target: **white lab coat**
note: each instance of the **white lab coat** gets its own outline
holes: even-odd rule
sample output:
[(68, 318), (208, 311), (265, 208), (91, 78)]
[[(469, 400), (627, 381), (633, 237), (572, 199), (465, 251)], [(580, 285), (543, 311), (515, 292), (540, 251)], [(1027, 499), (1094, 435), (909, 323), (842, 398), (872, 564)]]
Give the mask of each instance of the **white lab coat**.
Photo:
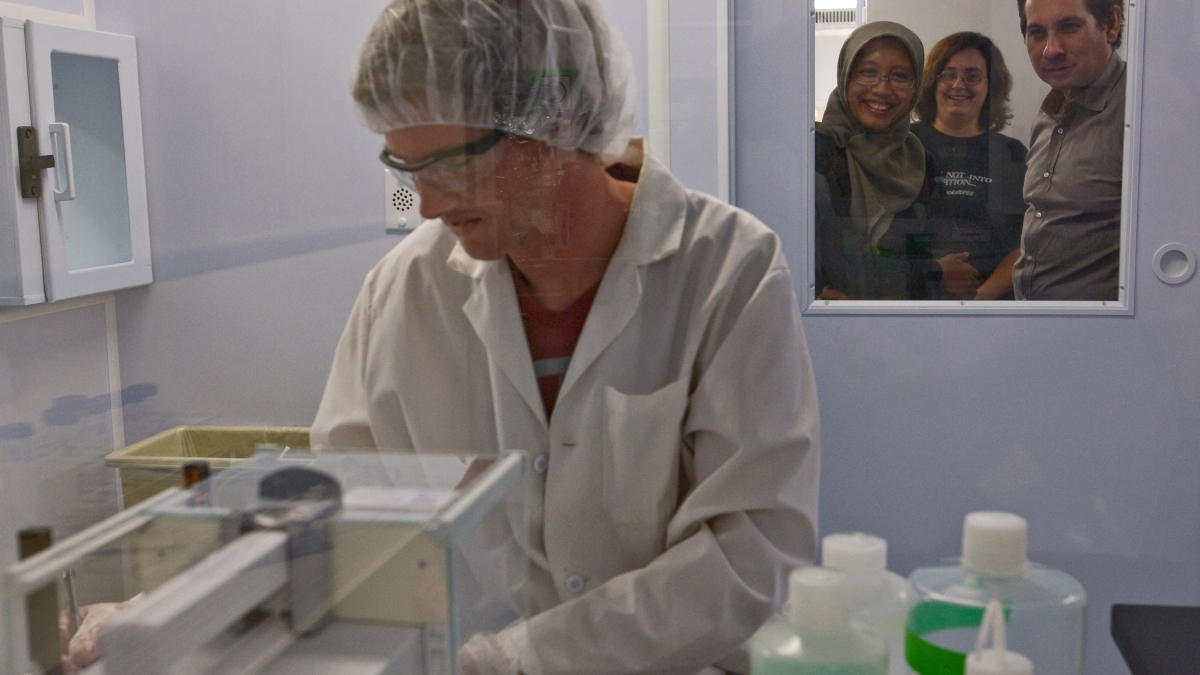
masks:
[(546, 420), (507, 263), (472, 260), (439, 221), (425, 222), (370, 271), (339, 344), (326, 390), (311, 432), (314, 445), (498, 453), (517, 448), (532, 456), (530, 545), (533, 619), (504, 636), (521, 647), (523, 668), (536, 673), (694, 673), (709, 664), (746, 672), (739, 648), (782, 600), (787, 570), (814, 560), (819, 461), (815, 386), (791, 281), (777, 236), (747, 213), (683, 187), (660, 164), (646, 157), (623, 237), (603, 278), (559, 393), (552, 420)]

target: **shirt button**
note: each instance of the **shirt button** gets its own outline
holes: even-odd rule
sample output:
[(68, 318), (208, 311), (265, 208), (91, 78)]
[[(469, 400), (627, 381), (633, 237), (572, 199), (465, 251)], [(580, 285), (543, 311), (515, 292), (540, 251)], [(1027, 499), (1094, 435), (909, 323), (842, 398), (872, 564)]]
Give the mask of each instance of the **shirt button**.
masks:
[(1045, 172), (1047, 173), (1044, 173), (1044, 178), (1049, 178), (1051, 174), (1049, 172)]
[(1040, 212), (1037, 212), (1036, 215), (1037, 218), (1042, 218), (1043, 216), (1044, 215)]
[(545, 472), (547, 470), (548, 462), (547, 455), (541, 454), (534, 459), (533, 466), (535, 472), (540, 474)]
[(583, 592), (585, 588), (585, 581), (583, 577), (579, 575), (570, 575), (566, 581), (566, 589), (573, 594), (579, 594)]
[(1057, 133), (1061, 134), (1064, 133), (1064, 129), (1060, 127), (1060, 128), (1057, 129)]
[(1026, 257), (1026, 261), (1031, 262), (1033, 261), (1033, 256), (1031, 255), (1027, 255)]

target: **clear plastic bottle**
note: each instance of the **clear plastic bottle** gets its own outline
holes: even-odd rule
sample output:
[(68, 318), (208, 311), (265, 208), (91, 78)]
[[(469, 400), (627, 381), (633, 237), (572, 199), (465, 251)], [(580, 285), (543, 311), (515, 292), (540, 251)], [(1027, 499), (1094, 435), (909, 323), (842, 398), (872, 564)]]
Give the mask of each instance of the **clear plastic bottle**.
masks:
[(944, 565), (915, 570), (910, 579), (922, 599), (909, 614), (906, 657), (911, 668), (921, 675), (964, 671), (967, 654), (972, 651), (987, 603), (994, 598), (1004, 605), (1008, 646), (1029, 658), (1038, 675), (1082, 675), (1086, 594), (1079, 582), (1066, 573), (1028, 562), (1027, 558), (1027, 524), (1022, 517), (1003, 512), (974, 512), (965, 518), (962, 559), (948, 560)]
[(889, 648), (889, 675), (906, 675), (910, 672), (905, 661), (905, 626), (908, 613), (917, 602), (917, 593), (906, 579), (886, 569), (887, 557), (887, 541), (880, 537), (863, 533), (835, 533), (822, 538), (822, 563), (824, 567), (846, 572), (852, 618), (885, 640)]
[(785, 615), (767, 622), (750, 640), (751, 675), (885, 675), (887, 671), (887, 647), (882, 639), (853, 625), (851, 619), (849, 594), (845, 573), (814, 567), (794, 571), (789, 578), (789, 597)]

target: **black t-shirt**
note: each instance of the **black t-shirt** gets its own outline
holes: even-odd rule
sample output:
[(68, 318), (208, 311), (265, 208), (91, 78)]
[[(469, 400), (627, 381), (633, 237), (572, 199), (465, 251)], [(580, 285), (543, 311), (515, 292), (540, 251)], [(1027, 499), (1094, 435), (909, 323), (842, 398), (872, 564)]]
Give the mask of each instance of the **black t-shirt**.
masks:
[(967, 262), (979, 270), (981, 283), (994, 271), (1001, 259), (1019, 247), (1025, 207), (1022, 195), (1027, 150), (1020, 141), (993, 131), (967, 138), (949, 136), (924, 123), (914, 123), (910, 129), (921, 141), (934, 164), (934, 180), (946, 197), (950, 216), (940, 221), (933, 243), (935, 257), (966, 251), (970, 254)]

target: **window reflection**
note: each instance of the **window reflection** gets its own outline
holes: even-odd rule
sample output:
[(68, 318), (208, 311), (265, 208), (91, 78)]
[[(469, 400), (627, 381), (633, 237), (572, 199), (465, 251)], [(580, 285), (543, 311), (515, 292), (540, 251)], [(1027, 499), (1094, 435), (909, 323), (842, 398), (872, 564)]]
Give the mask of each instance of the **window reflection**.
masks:
[(1000, 133), (1012, 118), (1008, 103), (1013, 81), (1001, 52), (988, 37), (976, 32), (958, 32), (943, 39), (933, 46), (925, 62), (923, 84), (915, 111), (916, 122), (911, 127), (936, 165), (934, 180), (947, 200), (949, 215), (934, 234), (934, 251), (942, 282), (931, 289), (934, 299), (992, 300), (1013, 298), (1012, 270), (1018, 256), (1025, 205), (1022, 196), (1027, 149), (1019, 140)]
[(815, 262), (815, 292), (818, 300), (1118, 300), (1124, 125), (1124, 62), (1118, 53), (1124, 17), (1121, 0), (1026, 0), (1015, 13), (1011, 5), (984, 8), (976, 3), (931, 3), (926, 0), (873, 0), (868, 8), (851, 0), (825, 0), (816, 15)]

